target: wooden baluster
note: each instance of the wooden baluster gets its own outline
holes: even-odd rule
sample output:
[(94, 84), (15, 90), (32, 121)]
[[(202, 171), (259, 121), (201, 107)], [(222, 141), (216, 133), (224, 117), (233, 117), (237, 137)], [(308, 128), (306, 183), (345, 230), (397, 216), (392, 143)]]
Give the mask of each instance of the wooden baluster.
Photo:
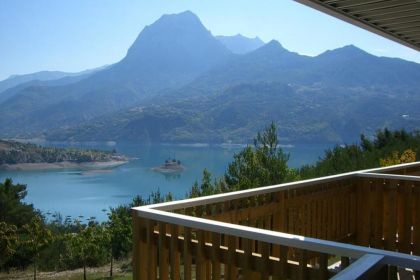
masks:
[(343, 270), (349, 266), (350, 262), (349, 258), (344, 256), (342, 256), (341, 259), (341, 265), (340, 269)]
[(178, 247), (178, 225), (171, 225), (171, 229), (170, 256), (170, 266), (171, 266), (170, 270), (171, 280), (179, 280), (180, 278), (180, 255)]
[[(278, 192), (274, 194), (274, 198), (276, 205), (278, 205), (277, 210), (273, 213), (272, 224), (272, 230), (282, 232), (283, 228), (282, 224), (284, 220), (283, 221), (282, 215), (284, 215), (284, 213), (283, 192)], [(272, 254), (275, 257), (279, 258), (280, 254), (280, 246), (278, 245), (273, 245)]]
[(359, 222), (357, 218), (357, 180), (352, 179), (352, 184), (351, 189), (349, 210), (349, 228), (348, 233), (352, 234), (352, 242), (354, 242), (354, 238), (356, 234), (357, 225)]
[(357, 226), (357, 234), (356, 239), (357, 245), (368, 246), (370, 243), (371, 219), (370, 190), (371, 189), (370, 180), (366, 178), (359, 178), (359, 184), (357, 188), (357, 217), (358, 221)]
[(308, 251), (299, 249), (298, 251), (299, 253), (298, 259), (299, 263), (299, 279), (307, 279), (308, 274), (307, 271), (307, 265), (308, 261), (307, 256), (307, 252)]
[(398, 226), (398, 252), (409, 253), (410, 249), (411, 229), (411, 213), (412, 215), (411, 206), (411, 196), (412, 184), (409, 182), (402, 181), (399, 185), (397, 205), (398, 211), (397, 220)]
[(159, 279), (167, 280), (169, 275), (168, 256), (168, 251), (166, 239), (166, 223), (160, 222), (159, 223), (159, 274)]
[(288, 272), (287, 268), (288, 264), (288, 250), (289, 248), (285, 246), (280, 246), (280, 263), (279, 267), (280, 271), (280, 277), (281, 279), (285, 279), (288, 278)]
[[(398, 185), (395, 180), (391, 180), (385, 187), (384, 192), (384, 223), (383, 227), (384, 233), (384, 249), (391, 251), (396, 251), (396, 240), (397, 218), (397, 189)], [(397, 267), (391, 265), (388, 270), (388, 279), (392, 280), (397, 279)]]
[(211, 265), (212, 271), (212, 278), (210, 279), (220, 280), (221, 278), (221, 274), (220, 255), (220, 234), (216, 233), (212, 233), (212, 252), (211, 257), (212, 261)]
[(261, 280), (268, 280), (270, 275), (270, 269), (271, 271), (270, 264), (270, 258), (269, 260), (270, 252), (270, 244), (265, 242), (263, 243), (262, 244), (262, 267), (263, 273), (261, 273)]
[(147, 279), (157, 279), (157, 247), (156, 236), (154, 231), (155, 227), (155, 222), (154, 222), (150, 220), (147, 223), (147, 262), (148, 260), (147, 269), (147, 275), (148, 275)]
[(244, 238), (242, 239), (243, 243), (244, 253), (242, 265), (241, 264), (244, 275), (243, 278), (246, 280), (252, 280), (253, 275), (252, 266), (251, 268), (252, 262), (252, 240)]
[(237, 273), (236, 260), (235, 262), (236, 256), (236, 237), (232, 236), (228, 236), (228, 259), (225, 265), (225, 275), (226, 279), (231, 280), (236, 280), (237, 278)]
[(326, 254), (321, 253), (319, 259), (319, 270), (318, 279), (321, 280), (328, 279), (328, 255)]
[(373, 228), (371, 236), (371, 246), (375, 248), (382, 249), (383, 247), (382, 241), (383, 233), (383, 219), (384, 221), (383, 212), (383, 193), (384, 187), (388, 184), (382, 180), (375, 180), (373, 186), (372, 185), (373, 190), (372, 194), (373, 198), (372, 202), (373, 202), (372, 208)]
[(205, 247), (205, 233), (201, 230), (197, 230), (197, 236), (198, 240), (196, 256), (196, 279), (206, 279), (206, 268)]
[(187, 227), (184, 227), (184, 245), (183, 252), (184, 272), (184, 279), (187, 280), (192, 280), (192, 242), (191, 229)]

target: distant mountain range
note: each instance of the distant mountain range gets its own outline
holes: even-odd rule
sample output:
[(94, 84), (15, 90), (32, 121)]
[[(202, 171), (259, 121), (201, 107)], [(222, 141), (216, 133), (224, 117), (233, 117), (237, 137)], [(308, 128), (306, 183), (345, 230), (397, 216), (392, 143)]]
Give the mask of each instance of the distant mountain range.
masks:
[[(4, 80), (0, 81), (0, 94), (3, 92), (8, 89), (24, 84), (28, 82), (42, 82), (53, 81), (51, 85), (66, 84), (75, 81), (81, 80), (98, 71), (105, 69), (107, 65), (104, 66), (79, 72), (72, 72), (50, 71), (42, 71), (28, 74), (18, 75), (13, 75), (8, 78)], [(1, 99), (2, 95), (0, 95)]]
[(257, 37), (253, 38), (248, 38), (239, 34), (238, 34), (234, 36), (215, 36), (215, 38), (219, 40), (222, 44), (232, 52), (236, 54), (245, 54), (255, 50), (259, 48), (264, 45), (264, 43), (261, 39)]
[(249, 142), (254, 133), (273, 121), (278, 123), (283, 141), (347, 142), (358, 138), (360, 133), (372, 134), (376, 130), (384, 127), (414, 129), (420, 126), (420, 65), (399, 59), (374, 56), (354, 46), (348, 46), (323, 53), (315, 57), (304, 56), (287, 50), (276, 40), (265, 44), (258, 38), (251, 39), (240, 35), (232, 36), (213, 36), (202, 24), (197, 16), (188, 11), (179, 14), (165, 15), (151, 25), (145, 27), (121, 61), (85, 76), (64, 76), (46, 81), (26, 81), (0, 93), (2, 112), (0, 119), (0, 137), (45, 137), (50, 140), (95, 141), (124, 140), (150, 142)]

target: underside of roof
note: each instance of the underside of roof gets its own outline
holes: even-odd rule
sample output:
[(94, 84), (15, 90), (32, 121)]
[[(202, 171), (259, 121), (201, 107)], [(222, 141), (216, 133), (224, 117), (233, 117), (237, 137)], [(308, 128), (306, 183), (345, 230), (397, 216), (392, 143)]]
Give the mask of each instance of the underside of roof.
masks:
[(420, 51), (420, 0), (294, 0), (296, 1), (331, 15), (387, 38), (419, 51)]

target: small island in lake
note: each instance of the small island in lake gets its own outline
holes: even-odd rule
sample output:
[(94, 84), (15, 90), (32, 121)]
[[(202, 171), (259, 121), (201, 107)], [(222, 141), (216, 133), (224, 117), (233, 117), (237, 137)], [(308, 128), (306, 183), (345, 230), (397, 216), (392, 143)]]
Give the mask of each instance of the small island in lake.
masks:
[(0, 170), (35, 170), (52, 169), (75, 168), (101, 169), (106, 168), (110, 168), (124, 164), (128, 162), (128, 158), (122, 155), (117, 154), (115, 150), (111, 151), (104, 151), (89, 149), (89, 150), (70, 148), (44, 147), (34, 144), (12, 141), (0, 140)]
[(177, 173), (182, 172), (185, 168), (181, 163), (179, 160), (173, 159), (171, 160), (169, 159), (165, 161), (166, 162), (162, 165), (157, 167), (153, 167), (152, 170), (153, 171), (166, 174), (169, 173)]

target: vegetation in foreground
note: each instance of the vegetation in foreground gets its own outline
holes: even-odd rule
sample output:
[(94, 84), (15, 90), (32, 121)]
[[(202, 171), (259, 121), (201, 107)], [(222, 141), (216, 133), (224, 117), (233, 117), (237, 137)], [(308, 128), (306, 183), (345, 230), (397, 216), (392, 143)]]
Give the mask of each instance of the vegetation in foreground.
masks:
[[(48, 222), (42, 214), (31, 205), (22, 202), (26, 195), (26, 185), (15, 184), (8, 178), (4, 183), (0, 183), (0, 270), (6, 273), (31, 267), (34, 280), (37, 276), (37, 271), (62, 271), (82, 268), (81, 274), (85, 280), (88, 273), (87, 268), (108, 265), (110, 278), (114, 276), (114, 261), (128, 260), (132, 246), (131, 233), (132, 235), (130, 207), (172, 200), (172, 194), (163, 195), (158, 191), (145, 198), (137, 195), (130, 204), (110, 209), (107, 222), (99, 223), (93, 217), (85, 223), (78, 219), (63, 218), (59, 213), (53, 215), (54, 219)], [(185, 196), (193, 197), (246, 189), (296, 180), (345, 172), (354, 170), (414, 161), (420, 149), (420, 134), (387, 130), (378, 131), (374, 139), (370, 140), (362, 135), (360, 143), (344, 146), (338, 146), (325, 152), (325, 155), (314, 164), (295, 169), (287, 167), (289, 156), (279, 148), (276, 125), (272, 124), (263, 132), (258, 134), (254, 140), (254, 144), (247, 147), (235, 155), (224, 176), (215, 178), (205, 169), (201, 183), (196, 182)], [(128, 264), (126, 271), (131, 270)]]

